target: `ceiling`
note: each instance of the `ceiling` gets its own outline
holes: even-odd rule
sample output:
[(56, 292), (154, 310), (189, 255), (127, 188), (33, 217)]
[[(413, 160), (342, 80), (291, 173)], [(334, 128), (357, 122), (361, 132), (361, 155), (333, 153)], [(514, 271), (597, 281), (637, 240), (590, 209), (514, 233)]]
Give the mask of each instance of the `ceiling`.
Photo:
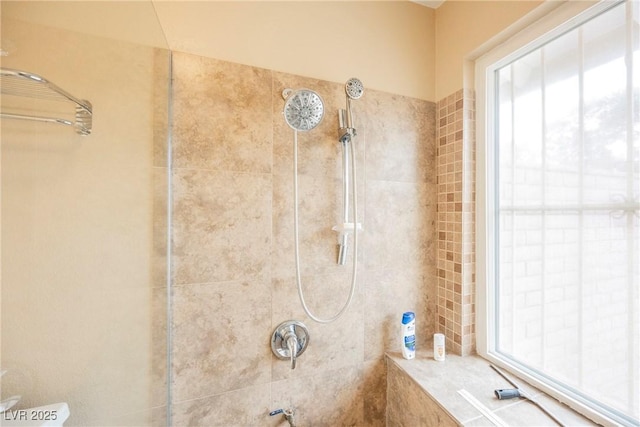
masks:
[(412, 2), (431, 8), (436, 9), (446, 0), (411, 0)]

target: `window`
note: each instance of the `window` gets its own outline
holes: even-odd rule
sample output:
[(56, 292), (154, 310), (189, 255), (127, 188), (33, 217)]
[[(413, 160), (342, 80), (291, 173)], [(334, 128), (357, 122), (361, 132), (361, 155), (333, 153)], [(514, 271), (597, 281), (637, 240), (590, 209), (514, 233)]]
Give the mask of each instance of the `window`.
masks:
[[(508, 366), (536, 382), (569, 404), (603, 416), (598, 421), (610, 420), (627, 425), (639, 425), (640, 412), (640, 13), (637, 1), (601, 3), (568, 19), (576, 5), (560, 8), (534, 29), (478, 60), (476, 69), (479, 102), (484, 99), (484, 112), (478, 115), (478, 242), (486, 249), (478, 261), (478, 301), (479, 352)], [(555, 25), (561, 15), (566, 22)]]

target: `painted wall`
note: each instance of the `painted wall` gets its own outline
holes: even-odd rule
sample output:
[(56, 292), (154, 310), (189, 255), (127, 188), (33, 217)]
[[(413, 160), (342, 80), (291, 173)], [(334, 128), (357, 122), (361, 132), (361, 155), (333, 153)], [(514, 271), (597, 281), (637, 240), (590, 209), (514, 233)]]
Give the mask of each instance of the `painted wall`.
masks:
[(3, 0), (0, 4), (0, 10), (3, 15), (13, 19), (105, 38), (159, 48), (168, 48), (163, 30), (159, 24), (152, 1), (146, 0), (112, 1), (65, 1), (31, 0), (27, 1), (15, 0)]
[(427, 100), (435, 101), (434, 10), (403, 0), (379, 1), (171, 1), (144, 1), (92, 2), (3, 1), (3, 9), (21, 19), (89, 34), (154, 46), (163, 46), (164, 40), (153, 17), (157, 14), (169, 47), (174, 50), (336, 82), (343, 82), (357, 74), (367, 87)]
[[(1, 127), (2, 177), (2, 368), (8, 371), (2, 378), (2, 398), (21, 394), (20, 408), (26, 408), (58, 402), (68, 402), (72, 414), (65, 425), (141, 425), (164, 419), (166, 400), (166, 329), (164, 252), (166, 236), (162, 234), (166, 208), (161, 202), (166, 170), (154, 167), (153, 159), (166, 143), (166, 109), (168, 97), (168, 51), (12, 20), (5, 12), (2, 17), (2, 42), (11, 41), (11, 55), (2, 58), (2, 66), (38, 73), (76, 96), (88, 99), (94, 106), (93, 133), (83, 138), (70, 128), (51, 124), (2, 119)], [(68, 104), (2, 95), (2, 111), (20, 108), (22, 113), (73, 118), (73, 108)], [(153, 149), (156, 138), (161, 146)]]
[(389, 1), (277, 1), (273, 2), (243, 1), (177, 2), (153, 1), (171, 49), (335, 82), (344, 82), (355, 74), (370, 88), (434, 101), (434, 10), (403, 0)]
[[(469, 54), (544, 2), (539, 0), (524, 1), (447, 0), (436, 10), (403, 0), (376, 1), (155, 1), (85, 2), (3, 1), (3, 9), (24, 20), (58, 26), (80, 32), (156, 46), (166, 41), (171, 49), (224, 60), (337, 82), (347, 81), (357, 69), (359, 78), (370, 88), (432, 101), (438, 101), (462, 88), (464, 79), (463, 65)], [(160, 33), (156, 21), (149, 18), (156, 14), (162, 26)]]
[[(439, 101), (463, 88), (464, 78), (464, 64), (471, 53), (537, 7), (544, 3), (543, 1), (520, 1), (447, 0), (435, 12), (435, 72), (436, 78), (435, 99)], [(467, 87), (473, 87), (473, 81), (467, 81)]]
[[(360, 243), (357, 287), (354, 302), (343, 318), (329, 325), (316, 324), (305, 316), (296, 293), (293, 232), (293, 132), (283, 120), (283, 89), (307, 87), (317, 91), (325, 101), (325, 118), (316, 130), (299, 133), (300, 231), (302, 279), (307, 301), (316, 314), (327, 318), (339, 309), (348, 295), (351, 276), (351, 259), (345, 267), (337, 266), (337, 234), (330, 228), (341, 221), (341, 152), (337, 137), (337, 110), (345, 105), (344, 84), (325, 81), (181, 53), (174, 53), (173, 120), (173, 270), (173, 420), (176, 425), (281, 425), (282, 417), (269, 418), (268, 411), (279, 408), (296, 408), (296, 421), (303, 425), (384, 425), (386, 384), (383, 352), (400, 349), (399, 326), (403, 311), (416, 310), (419, 343), (426, 343), (434, 328), (436, 296), (435, 267), (435, 105), (427, 101), (366, 89), (362, 99), (352, 102), (357, 126), (358, 217), (364, 228)], [(305, 322), (311, 331), (311, 343), (294, 370), (271, 354), (269, 339), (276, 326), (289, 318)]]

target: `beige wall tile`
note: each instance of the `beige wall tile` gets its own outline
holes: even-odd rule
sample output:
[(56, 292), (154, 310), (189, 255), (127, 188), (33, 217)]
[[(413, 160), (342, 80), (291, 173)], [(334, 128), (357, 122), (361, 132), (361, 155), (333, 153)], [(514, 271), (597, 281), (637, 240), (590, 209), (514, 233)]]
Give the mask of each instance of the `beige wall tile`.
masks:
[(397, 95), (375, 91), (371, 91), (366, 94), (367, 98), (363, 119), (365, 123), (367, 150), (366, 180), (380, 180), (410, 182), (426, 182), (435, 183), (435, 146), (433, 142), (435, 135), (435, 104)]
[(255, 278), (267, 279), (269, 275), (269, 261), (271, 237), (271, 177), (267, 174), (254, 174), (185, 169), (178, 169), (174, 172), (173, 185), (173, 250), (174, 284), (202, 283)]
[[(327, 372), (343, 367), (362, 364), (364, 348), (362, 287), (358, 285), (351, 305), (341, 318), (330, 324), (319, 324), (308, 318), (302, 308), (297, 293), (295, 279), (285, 280), (274, 280), (272, 291), (272, 329), (286, 319), (296, 319), (302, 321), (310, 330), (310, 345), (301, 357), (295, 370), (291, 371), (289, 361), (273, 358), (272, 370), (273, 380), (288, 378), (296, 378), (308, 375), (317, 375), (322, 372)], [(350, 288), (351, 274), (351, 266), (344, 266), (348, 271), (336, 274), (305, 276), (301, 277), (305, 299), (313, 314), (322, 318), (328, 318), (337, 314), (347, 300)], [(362, 277), (357, 281), (362, 284)]]
[(400, 351), (401, 346), (400, 329), (402, 314), (408, 310), (416, 313), (417, 346), (424, 345), (433, 333), (436, 307), (435, 296), (435, 284), (429, 276), (427, 268), (416, 267), (411, 269), (370, 270), (366, 272), (363, 283), (365, 291), (365, 315), (364, 319), (365, 335), (365, 361), (380, 359), (386, 351)]
[(270, 290), (268, 285), (260, 282), (226, 282), (206, 285), (175, 286), (173, 290), (172, 385), (174, 403), (221, 393), (254, 385), (268, 383), (271, 378), (271, 353), (268, 341), (271, 333), (270, 314)]
[[(269, 126), (273, 149), (266, 154), (258, 143), (259, 158), (268, 157), (272, 169), (253, 168), (240, 173), (234, 159), (213, 164), (191, 160), (216, 154), (215, 149), (225, 150), (224, 144), (214, 149), (204, 148), (189, 126), (191, 111), (201, 107), (211, 116), (221, 117), (210, 99), (200, 105), (198, 96), (185, 96), (174, 118), (183, 130), (180, 154), (189, 159), (188, 169), (178, 169), (174, 176), (174, 247), (173, 264), (177, 283), (189, 284), (174, 289), (174, 396), (180, 400), (216, 395), (216, 399), (228, 399), (244, 384), (270, 384), (272, 407), (296, 407), (298, 423), (319, 425), (384, 424), (384, 372), (381, 356), (396, 345), (390, 335), (403, 311), (414, 309), (421, 320), (420, 338), (424, 340), (434, 331), (435, 309), (436, 210), (434, 116), (435, 104), (365, 89), (365, 97), (352, 103), (358, 135), (356, 139), (359, 208), (358, 217), (365, 227), (360, 236), (358, 277), (354, 300), (344, 317), (329, 325), (315, 323), (305, 315), (296, 292), (293, 221), (293, 131), (283, 119), (283, 89), (311, 88), (325, 100), (325, 118), (312, 132), (299, 132), (299, 192), (301, 277), (306, 301), (316, 316), (332, 317), (346, 301), (351, 283), (353, 247), (346, 266), (337, 265), (337, 235), (330, 227), (342, 221), (341, 148), (338, 139), (337, 110), (345, 107), (344, 85), (272, 71)], [(310, 345), (292, 372), (288, 362), (271, 356), (269, 339), (274, 328), (287, 318), (306, 322), (311, 334)], [(209, 85), (219, 77), (225, 83), (230, 69), (241, 75), (260, 74), (263, 70), (176, 54), (178, 78), (209, 76)], [(226, 340), (249, 343), (242, 360), (231, 363), (237, 355), (231, 346), (210, 344), (220, 332), (211, 326), (218, 321), (232, 326), (246, 310), (257, 310), (260, 318), (250, 332), (232, 330)], [(188, 419), (187, 424), (206, 423), (215, 412), (204, 399), (197, 408), (200, 415)], [(251, 117), (260, 106), (234, 98), (235, 115)], [(242, 419), (254, 419), (254, 412), (240, 401), (236, 407)], [(250, 85), (263, 84), (262, 79), (247, 79), (244, 96), (251, 96)], [(270, 283), (269, 293), (260, 286), (254, 293), (255, 283)], [(369, 138), (381, 141), (370, 151)], [(223, 93), (223, 103), (238, 95)], [(250, 126), (259, 127), (268, 120), (259, 119)], [(264, 372), (265, 353), (270, 367)], [(190, 83), (178, 82), (176, 88)]]
[(356, 425), (363, 425), (363, 385), (362, 370), (360, 366), (353, 366), (334, 370), (330, 372), (319, 375), (283, 380), (272, 383), (272, 407), (292, 407), (296, 409), (295, 417), (298, 425), (329, 426), (343, 425), (347, 426)]
[(449, 415), (434, 402), (429, 399), (423, 389), (391, 362), (387, 361), (387, 426), (458, 426), (453, 418)]
[(271, 71), (197, 56), (174, 52), (173, 73), (173, 160), (175, 168), (195, 168), (251, 172), (271, 172), (272, 119), (271, 114)]
[[(300, 174), (298, 178), (299, 186), (299, 199), (298, 208), (300, 259), (301, 273), (305, 275), (338, 273), (346, 269), (336, 264), (337, 256), (338, 233), (332, 230), (333, 226), (344, 221), (340, 216), (342, 211), (342, 181), (332, 177), (320, 179), (311, 175)], [(294, 207), (292, 174), (288, 173), (284, 175), (274, 174), (273, 211), (273, 221), (272, 274), (278, 278), (292, 278), (295, 274)], [(362, 208), (359, 208), (359, 217), (363, 218)], [(359, 234), (361, 242), (363, 234)]]
[(367, 269), (381, 269), (409, 267), (426, 264), (434, 243), (433, 237), (435, 222), (435, 205), (430, 203), (432, 193), (430, 187), (426, 184), (367, 180), (365, 222), (366, 229), (363, 235), (363, 245), (365, 253), (365, 265)]
[(235, 426), (280, 426), (281, 417), (269, 417), (270, 407), (270, 386), (266, 384), (261, 384), (240, 389), (217, 395), (182, 402), (174, 404), (172, 408), (172, 425), (179, 426), (218, 426), (222, 427)]
[(167, 209), (169, 197), (168, 188), (169, 169), (165, 167), (154, 167), (152, 171), (153, 189), (152, 222), (152, 261), (152, 282), (156, 287), (167, 286), (167, 270), (168, 220)]
[(382, 427), (386, 425), (386, 411), (387, 401), (386, 396), (387, 380), (385, 360), (382, 358), (370, 361), (366, 361), (363, 365), (363, 386), (364, 390), (363, 419), (363, 425), (374, 427), (378, 426)]

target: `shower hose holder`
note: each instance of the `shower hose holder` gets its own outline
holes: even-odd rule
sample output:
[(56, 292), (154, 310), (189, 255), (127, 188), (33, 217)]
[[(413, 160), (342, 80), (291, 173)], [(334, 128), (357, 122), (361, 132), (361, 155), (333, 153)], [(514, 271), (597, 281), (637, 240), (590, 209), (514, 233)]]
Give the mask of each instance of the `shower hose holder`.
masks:
[(357, 231), (360, 232), (363, 230), (362, 224), (358, 222), (359, 223), (355, 223), (355, 227), (354, 226), (354, 223), (350, 222), (346, 223), (343, 223), (332, 227), (332, 230), (337, 232), (341, 234), (348, 234), (353, 233), (354, 229), (355, 228), (357, 228)]
[(343, 224), (332, 227), (332, 230), (338, 232), (338, 256), (337, 263), (342, 266), (346, 264), (349, 244), (348, 236), (354, 232), (356, 229), (359, 234), (363, 228), (361, 223), (355, 223), (355, 228), (353, 223), (343, 223)]

